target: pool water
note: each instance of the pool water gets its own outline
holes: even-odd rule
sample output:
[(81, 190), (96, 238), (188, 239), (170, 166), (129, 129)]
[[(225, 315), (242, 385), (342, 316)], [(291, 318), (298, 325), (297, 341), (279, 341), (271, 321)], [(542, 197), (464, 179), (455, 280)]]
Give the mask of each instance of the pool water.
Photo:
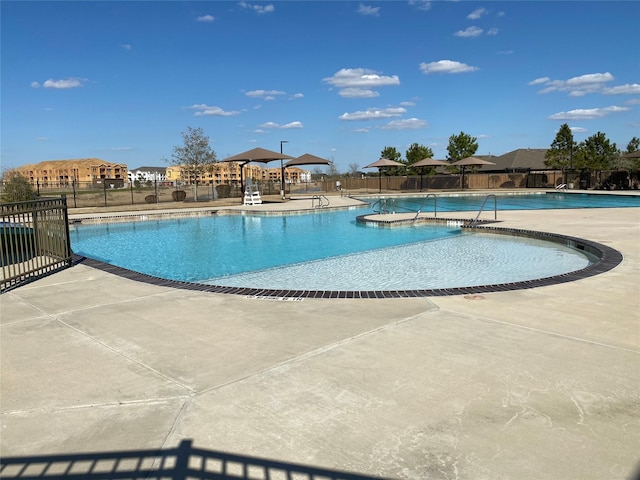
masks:
[(562, 274), (582, 269), (594, 261), (584, 253), (558, 244), (518, 237), (463, 232), (460, 227), (443, 225), (424, 225), (394, 228), (373, 228), (356, 223), (355, 216), (370, 213), (368, 208), (338, 211), (321, 211), (292, 215), (229, 215), (124, 223), (76, 226), (71, 233), (72, 248), (75, 253), (128, 269), (165, 279), (221, 285), (276, 289), (321, 290), (382, 290), (448, 288), (521, 281)]
[[(640, 207), (640, 195), (618, 195), (552, 192), (554, 193), (522, 194), (496, 194), (497, 210), (525, 210), (558, 209), (609, 208)], [(438, 194), (436, 203), (437, 207), (437, 213), (459, 211), (478, 211), (484, 202), (486, 194), (477, 194), (473, 195), (463, 194), (458, 195), (444, 194)], [(389, 197), (396, 212), (417, 211), (421, 206), (424, 213), (433, 212), (434, 206), (434, 197), (426, 198), (427, 192), (420, 196), (402, 197)], [(494, 201), (491, 197), (486, 200), (485, 211), (492, 211), (494, 207)]]

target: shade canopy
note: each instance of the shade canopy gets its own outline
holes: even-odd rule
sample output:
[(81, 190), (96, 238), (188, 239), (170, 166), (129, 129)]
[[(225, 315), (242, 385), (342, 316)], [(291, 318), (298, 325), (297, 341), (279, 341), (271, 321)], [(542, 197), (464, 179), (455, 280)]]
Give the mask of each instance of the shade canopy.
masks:
[(491, 165), (495, 165), (495, 163), (475, 157), (471, 156), (462, 159), (455, 162), (451, 163), (451, 165), (458, 166), (476, 166)]
[(243, 163), (256, 162), (267, 163), (274, 160), (291, 159), (294, 157), (277, 152), (261, 148), (255, 148), (224, 159), (220, 162), (245, 162)]
[(220, 162), (240, 162), (240, 178), (241, 190), (244, 191), (243, 167), (248, 163), (254, 162), (267, 163), (276, 160), (292, 159), (293, 157), (277, 152), (261, 148), (258, 147), (221, 160)]
[(285, 167), (299, 166), (304, 165), (330, 165), (330, 161), (320, 157), (307, 153), (306, 153), (301, 156), (293, 159), (286, 163)]
[(432, 158), (426, 158), (421, 160), (410, 165), (408, 166), (411, 167), (430, 167), (445, 166), (449, 166), (450, 164), (448, 162), (440, 160), (436, 160)]
[(382, 158), (371, 164), (364, 167), (365, 168), (373, 168), (394, 167), (400, 167), (404, 166), (404, 164), (396, 161), (384, 158)]

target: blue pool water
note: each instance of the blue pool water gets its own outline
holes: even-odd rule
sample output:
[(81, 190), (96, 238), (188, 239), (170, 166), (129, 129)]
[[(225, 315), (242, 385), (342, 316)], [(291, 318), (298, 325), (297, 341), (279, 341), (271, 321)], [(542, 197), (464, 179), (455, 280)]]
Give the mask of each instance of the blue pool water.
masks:
[[(166, 220), (77, 226), (71, 232), (72, 247), (75, 253), (161, 278), (218, 285), (276, 289), (327, 290), (377, 290), (449, 288), (524, 281), (567, 273), (585, 268), (594, 261), (583, 252), (561, 245), (534, 239), (482, 233), (463, 232), (459, 227), (442, 225), (424, 225), (394, 228), (373, 228), (355, 223), (355, 216), (371, 213), (370, 207), (338, 211), (318, 211), (302, 214), (278, 215), (217, 215)], [(498, 197), (498, 209), (534, 208), (558, 208), (558, 202), (576, 208), (594, 207), (593, 196), (561, 195), (516, 196)], [(438, 211), (476, 210), (484, 197), (438, 197)], [(611, 206), (606, 197), (594, 198), (600, 207)], [(629, 198), (617, 197), (616, 202), (626, 202)], [(640, 206), (639, 197), (636, 202), (625, 206)]]
[[(640, 195), (618, 195), (552, 192), (552, 193), (496, 195), (497, 210), (525, 210), (558, 209), (609, 208), (640, 207)], [(478, 211), (484, 202), (486, 195), (470, 195), (466, 194), (456, 195), (444, 195), (438, 194), (436, 202), (437, 212), (472, 211)], [(402, 197), (388, 197), (397, 212), (415, 211), (422, 206), (422, 211), (426, 213), (434, 211), (434, 197), (425, 198), (427, 193), (420, 196)], [(494, 207), (494, 200), (490, 197), (486, 201), (485, 211), (492, 211)]]

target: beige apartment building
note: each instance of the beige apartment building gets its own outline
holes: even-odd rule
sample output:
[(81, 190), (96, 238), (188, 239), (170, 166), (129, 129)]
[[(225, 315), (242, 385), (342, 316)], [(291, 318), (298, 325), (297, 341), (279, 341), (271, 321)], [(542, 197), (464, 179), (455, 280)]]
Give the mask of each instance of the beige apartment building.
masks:
[(14, 169), (28, 179), (31, 184), (49, 187), (70, 186), (73, 182), (80, 183), (87, 183), (102, 184), (104, 180), (113, 180), (119, 186), (123, 186), (127, 179), (127, 165), (109, 162), (96, 158), (87, 158), (83, 159), (55, 160), (49, 160), (34, 164), (28, 164)]
[[(236, 183), (240, 183), (240, 164), (233, 162), (221, 162), (213, 165), (211, 169), (198, 176), (198, 183), (215, 185)], [(268, 181), (277, 182), (281, 182), (281, 168), (267, 168), (257, 165), (245, 164), (242, 178), (263, 182)], [(176, 182), (184, 184), (193, 184), (195, 180), (193, 172), (183, 166), (168, 166), (166, 169), (166, 178), (167, 182)], [(285, 170), (285, 182), (297, 184), (306, 181), (310, 181), (310, 172), (294, 167), (287, 167)]]

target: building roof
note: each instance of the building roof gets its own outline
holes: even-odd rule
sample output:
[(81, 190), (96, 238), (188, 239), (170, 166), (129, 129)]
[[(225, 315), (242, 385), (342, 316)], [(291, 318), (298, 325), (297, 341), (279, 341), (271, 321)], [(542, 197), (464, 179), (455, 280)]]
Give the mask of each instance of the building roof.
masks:
[(492, 160), (496, 165), (491, 168), (493, 170), (509, 171), (528, 170), (544, 170), (549, 168), (544, 164), (546, 149), (518, 149), (496, 157)]
[(129, 171), (134, 172), (138, 172), (140, 171), (152, 173), (166, 173), (167, 168), (165, 167), (155, 167), (142, 166)]

